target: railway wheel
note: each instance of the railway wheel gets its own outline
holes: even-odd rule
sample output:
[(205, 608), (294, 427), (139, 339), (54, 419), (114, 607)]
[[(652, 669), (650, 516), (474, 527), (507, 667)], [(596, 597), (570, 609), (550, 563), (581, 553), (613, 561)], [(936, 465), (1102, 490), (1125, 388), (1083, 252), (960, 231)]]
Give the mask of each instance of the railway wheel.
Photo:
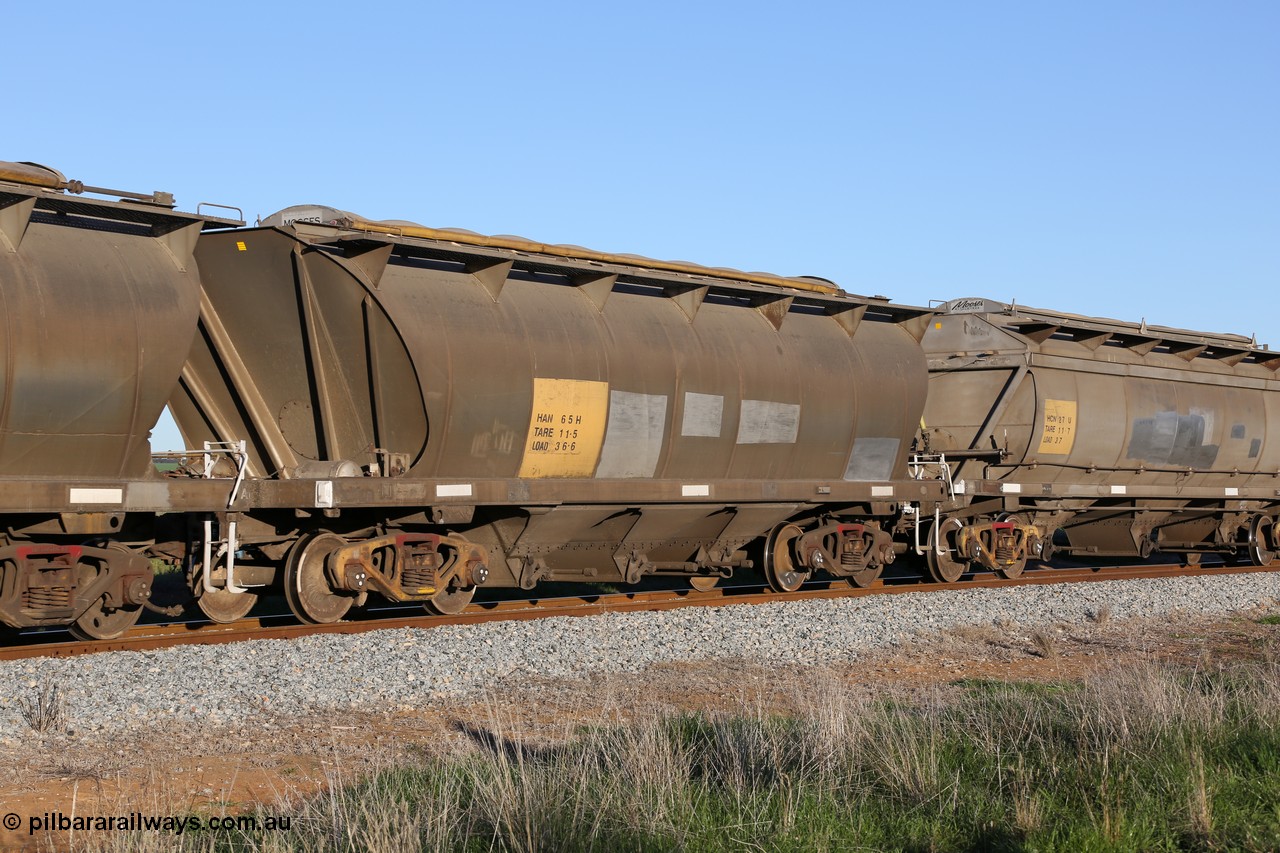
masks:
[(702, 592), (707, 592), (715, 588), (721, 579), (719, 575), (694, 575), (686, 579), (689, 584), (694, 590)]
[(1250, 524), (1248, 539), (1248, 554), (1250, 562), (1257, 566), (1264, 567), (1272, 565), (1278, 554), (1273, 550), (1274, 536), (1273, 519), (1267, 516), (1254, 516)]
[[(843, 564), (840, 572), (831, 572), (843, 578), (852, 586), (858, 588), (869, 588), (881, 575), (884, 568), (884, 562), (875, 562), (860, 570), (854, 571), (848, 571), (858, 562), (845, 562), (850, 558), (843, 552), (841, 536), (831, 535), (824, 539), (823, 546), (830, 553), (836, 555), (836, 559)], [(875, 544), (869, 539), (864, 546), (863, 561), (866, 562), (866, 556), (872, 552)]]
[(239, 593), (232, 593), (220, 588), (210, 592), (203, 588), (203, 567), (198, 565), (190, 580), (191, 590), (202, 613), (213, 622), (223, 624), (237, 621), (245, 617), (259, 599), (259, 595), (251, 592)]
[(926, 554), (928, 571), (933, 580), (937, 582), (952, 583), (958, 581), (969, 568), (968, 561), (956, 556), (955, 537), (964, 526), (962, 522), (954, 518), (943, 518), (940, 523), (931, 527)]
[(785, 522), (776, 526), (768, 535), (764, 544), (763, 565), (765, 578), (769, 586), (777, 592), (793, 592), (799, 589), (810, 576), (810, 571), (797, 568), (794, 558), (794, 542), (802, 533), (801, 528), (794, 524)]
[(437, 593), (435, 597), (426, 602), (425, 606), (428, 611), (441, 615), (455, 615), (461, 613), (472, 600), (477, 586), (463, 587), (456, 586), (451, 583), (447, 588)]
[(107, 607), (107, 600), (104, 595), (96, 601), (78, 618), (68, 628), (72, 635), (82, 640), (108, 640), (117, 638), (138, 622), (142, 610), (141, 606), (113, 608)]
[[(79, 639), (87, 641), (116, 639), (136, 624), (141, 616), (142, 608), (141, 604), (118, 607), (109, 607), (105, 594), (90, 605), (68, 628), (69, 632)], [(91, 565), (81, 563), (78, 568), (80, 586), (87, 586), (97, 579), (100, 570)], [(126, 555), (130, 553), (128, 549), (118, 544), (109, 544), (107, 549)]]
[(850, 585), (860, 588), (868, 588), (881, 576), (883, 569), (883, 564), (861, 570), (861, 571), (848, 575), (847, 579)]
[(333, 589), (326, 570), (326, 560), (331, 553), (347, 543), (335, 534), (322, 531), (306, 534), (295, 543), (287, 557), (284, 576), (284, 594), (289, 607), (300, 621), (315, 624), (336, 622), (346, 614), (354, 602), (354, 597)]
[[(1011, 579), (1019, 577), (1025, 569), (1027, 561), (1027, 556), (1025, 551), (1014, 561), (1006, 565), (1000, 565), (995, 573), (1002, 578)], [(1013, 523), (1018, 529), (1028, 524), (1025, 518), (1019, 515), (1009, 513), (1001, 515), (1000, 522)], [(1000, 560), (998, 552), (996, 558)]]

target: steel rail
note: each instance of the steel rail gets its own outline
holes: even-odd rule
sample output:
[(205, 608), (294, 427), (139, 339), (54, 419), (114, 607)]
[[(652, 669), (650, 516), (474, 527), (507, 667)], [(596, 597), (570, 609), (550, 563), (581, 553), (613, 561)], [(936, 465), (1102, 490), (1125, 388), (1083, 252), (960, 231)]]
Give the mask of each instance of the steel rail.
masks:
[(458, 615), (362, 616), (332, 624), (270, 624), (293, 618), (287, 615), (249, 618), (226, 624), (208, 623), (178, 623), (136, 626), (119, 639), (102, 641), (61, 640), (0, 647), (0, 662), (41, 657), (66, 657), (110, 651), (143, 651), (189, 644), (214, 644), (263, 639), (289, 639), (315, 634), (354, 634), (377, 630), (480, 624), (499, 621), (524, 621), (563, 616), (581, 616), (605, 613), (656, 611), (696, 607), (772, 604), (811, 600), (851, 598), (874, 595), (1089, 582), (1272, 572), (1277, 567), (1156, 565), (1035, 569), (1012, 579), (983, 575), (949, 584), (915, 579), (880, 579), (868, 588), (854, 587), (840, 580), (814, 582), (793, 593), (777, 593), (757, 587), (724, 587), (706, 591), (686, 590), (622, 593), (504, 601), (474, 604)]

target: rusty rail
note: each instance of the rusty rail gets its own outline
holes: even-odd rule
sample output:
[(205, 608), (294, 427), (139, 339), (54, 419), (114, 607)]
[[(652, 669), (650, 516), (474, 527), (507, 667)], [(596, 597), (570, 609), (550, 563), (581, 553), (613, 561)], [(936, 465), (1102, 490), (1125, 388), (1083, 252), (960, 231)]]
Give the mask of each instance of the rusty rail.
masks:
[(1010, 580), (987, 575), (947, 584), (913, 579), (881, 579), (868, 588), (854, 588), (842, 581), (820, 581), (793, 593), (774, 593), (762, 587), (725, 587), (703, 592), (692, 590), (622, 593), (543, 599), (517, 600), (474, 604), (461, 614), (449, 616), (431, 615), (393, 616), (363, 615), (352, 620), (329, 624), (271, 624), (289, 616), (250, 618), (227, 624), (193, 624), (139, 625), (117, 640), (89, 642), (65, 640), (0, 647), (0, 662), (38, 657), (66, 657), (108, 651), (142, 651), (188, 644), (216, 644), (259, 639), (288, 639), (315, 634), (355, 634), (369, 631), (402, 628), (425, 628), (620, 612), (655, 611), (695, 607), (716, 607), (858, 597), (873, 595), (1116, 580), (1127, 580), (1271, 572), (1275, 567), (1164, 564), (1156, 565), (1036, 569)]

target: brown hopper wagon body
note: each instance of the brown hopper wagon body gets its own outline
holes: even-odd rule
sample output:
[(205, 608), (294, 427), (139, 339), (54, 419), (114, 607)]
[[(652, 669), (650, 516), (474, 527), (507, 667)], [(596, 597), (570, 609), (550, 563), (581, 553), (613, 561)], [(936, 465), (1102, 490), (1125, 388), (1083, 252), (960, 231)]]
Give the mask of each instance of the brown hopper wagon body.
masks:
[[(0, 574), (0, 623), (11, 629), (66, 624), (83, 637), (110, 638), (128, 628), (151, 602), (152, 562), (181, 565), (194, 603), (215, 621), (242, 617), (264, 593), (281, 592), (301, 620), (333, 622), (373, 594), (450, 613), (465, 607), (481, 584), (529, 588), (548, 580), (635, 582), (652, 575), (677, 576), (702, 589), (745, 569), (758, 569), (776, 590), (791, 591), (818, 572), (868, 586), (898, 557), (943, 581), (990, 570), (1011, 577), (1055, 552), (1144, 557), (1156, 549), (1269, 563), (1274, 559), (1280, 443), (1269, 438), (1280, 415), (1279, 357), (1250, 340), (1069, 315), (980, 300), (960, 300), (927, 310), (849, 294), (823, 279), (784, 277), (392, 222), (374, 222), (324, 206), (291, 207), (248, 229), (236, 220), (174, 211), (172, 197), (89, 188), (42, 166), (1, 163), (0, 176)], [(167, 402), (190, 449), (158, 471), (148, 435)]]

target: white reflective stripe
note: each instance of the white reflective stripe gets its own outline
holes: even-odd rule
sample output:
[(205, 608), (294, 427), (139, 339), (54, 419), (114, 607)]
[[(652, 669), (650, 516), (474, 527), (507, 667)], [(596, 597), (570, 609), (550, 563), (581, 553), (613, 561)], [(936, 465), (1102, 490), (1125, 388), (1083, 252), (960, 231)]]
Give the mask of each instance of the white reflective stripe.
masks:
[(69, 502), (73, 504), (123, 504), (123, 488), (70, 488), (69, 493)]
[(473, 495), (472, 484), (468, 483), (460, 484), (436, 485), (436, 497), (469, 497)]
[(892, 497), (894, 494), (894, 486), (871, 486), (871, 493), (872, 497)]
[(1229, 487), (1224, 489), (1225, 495), (1228, 496), (1239, 496), (1239, 488)]
[(1022, 484), (1016, 483), (1003, 483), (1001, 486), (1001, 492), (1008, 494), (1018, 494), (1022, 492)]
[(967, 485), (965, 480), (958, 480), (953, 483), (953, 490), (955, 494), (965, 494), (966, 492)]
[(1110, 488), (1110, 493), (1114, 495), (1122, 495), (1127, 493), (1127, 487), (1120, 485), (1111, 485)]
[(331, 508), (333, 505), (333, 486), (332, 481), (317, 481), (315, 488), (315, 507), (320, 508)]
[(705, 484), (697, 485), (682, 485), (682, 496), (687, 497), (707, 497), (710, 493), (709, 485)]

